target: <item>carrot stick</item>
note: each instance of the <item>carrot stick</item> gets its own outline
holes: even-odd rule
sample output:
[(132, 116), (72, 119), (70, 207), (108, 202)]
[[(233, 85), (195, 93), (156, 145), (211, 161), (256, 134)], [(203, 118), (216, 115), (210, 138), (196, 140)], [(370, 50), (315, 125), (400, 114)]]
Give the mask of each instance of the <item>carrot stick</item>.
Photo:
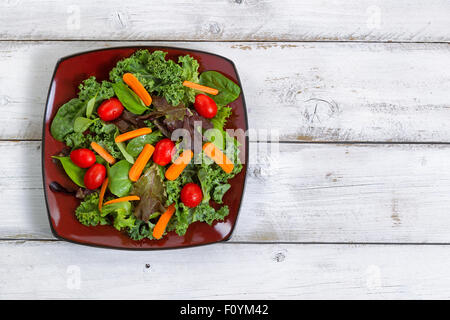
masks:
[(139, 129), (130, 131), (119, 135), (115, 138), (115, 142), (118, 143), (138, 137), (144, 135), (149, 134), (153, 131), (152, 130), (151, 128), (141, 128)]
[(216, 95), (220, 92), (217, 89), (205, 86), (195, 83), (188, 81), (184, 81), (182, 85), (196, 90), (201, 91), (208, 93), (212, 95)]
[(234, 165), (223, 152), (212, 143), (208, 142), (204, 144), (203, 148), (202, 148), (205, 154), (213, 160), (227, 173), (231, 173), (234, 167)]
[(105, 149), (95, 142), (91, 142), (91, 146), (93, 150), (97, 152), (101, 157), (111, 165), (115, 163), (115, 160), (113, 156), (108, 153)]
[(152, 99), (149, 93), (134, 75), (130, 73), (125, 73), (123, 76), (123, 81), (139, 96), (146, 106), (148, 106), (152, 103)]
[(157, 239), (161, 238), (166, 228), (168, 223), (173, 215), (175, 211), (175, 207), (172, 203), (167, 209), (160, 217), (153, 230), (153, 237)]
[(173, 163), (166, 171), (165, 176), (167, 179), (172, 181), (176, 179), (182, 172), (190, 162), (193, 156), (193, 152), (190, 150), (184, 150), (182, 153)]
[(140, 200), (140, 197), (138, 196), (127, 196), (123, 197), (115, 199), (108, 201), (103, 204), (104, 206), (115, 203), (130, 201), (135, 200)]
[(152, 145), (148, 144), (146, 144), (131, 168), (129, 172), (129, 176), (130, 180), (134, 182), (138, 180), (144, 168), (150, 159), (155, 149)]
[(108, 178), (106, 178), (103, 183), (101, 187), (100, 193), (99, 196), (99, 200), (98, 207), (101, 212), (101, 210), (103, 205), (103, 201), (104, 197), (108, 184)]

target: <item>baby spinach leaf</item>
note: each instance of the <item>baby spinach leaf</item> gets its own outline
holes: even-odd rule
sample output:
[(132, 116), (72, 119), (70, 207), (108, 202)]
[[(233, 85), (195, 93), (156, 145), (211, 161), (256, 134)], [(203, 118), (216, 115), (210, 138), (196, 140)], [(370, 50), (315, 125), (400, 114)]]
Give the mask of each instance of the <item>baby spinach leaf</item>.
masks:
[(94, 110), (95, 105), (96, 103), (96, 99), (98, 94), (97, 94), (87, 102), (86, 111), (86, 117), (89, 118), (90, 118)]
[(129, 179), (128, 174), (132, 164), (125, 160), (121, 160), (112, 166), (108, 168), (109, 188), (110, 192), (118, 197), (122, 197), (128, 195), (132, 186), (132, 182)]
[[(116, 144), (120, 151), (124, 157), (129, 163), (134, 164), (134, 160), (133, 156), (130, 155), (126, 150), (126, 148), (124, 142), (121, 142), (117, 143), (116, 141)], [(119, 134), (119, 131), (117, 130), (114, 136), (115, 139)]]
[(73, 127), (74, 131), (77, 133), (82, 133), (88, 129), (94, 122), (98, 120), (98, 118), (94, 119), (90, 119), (83, 117), (77, 117), (74, 122)]
[(52, 158), (58, 159), (61, 163), (66, 173), (71, 179), (74, 183), (81, 187), (85, 187), (84, 182), (84, 176), (87, 170), (79, 167), (72, 162), (70, 158), (71, 157), (65, 157), (53, 156)]
[(200, 76), (200, 84), (210, 87), (218, 89), (219, 93), (215, 96), (211, 95), (209, 96), (220, 106), (225, 106), (237, 99), (239, 96), (241, 91), (239, 86), (231, 80), (225, 76), (218, 72), (214, 71), (205, 71)]
[(129, 89), (127, 85), (121, 82), (119, 82), (112, 85), (115, 93), (125, 108), (129, 111), (135, 114), (140, 115), (149, 109), (144, 105), (141, 99), (130, 89)]
[(162, 133), (159, 131), (154, 131), (152, 133), (134, 138), (134, 139), (130, 140), (126, 148), (127, 153), (133, 157), (137, 157), (141, 152), (145, 144), (149, 144), (153, 145), (162, 138)]
[(75, 98), (69, 101), (59, 108), (53, 121), (51, 125), (51, 133), (54, 138), (59, 141), (63, 141), (65, 136), (74, 131), (74, 127), (73, 129), (75, 119), (83, 115), (86, 109), (86, 105), (81, 99)]

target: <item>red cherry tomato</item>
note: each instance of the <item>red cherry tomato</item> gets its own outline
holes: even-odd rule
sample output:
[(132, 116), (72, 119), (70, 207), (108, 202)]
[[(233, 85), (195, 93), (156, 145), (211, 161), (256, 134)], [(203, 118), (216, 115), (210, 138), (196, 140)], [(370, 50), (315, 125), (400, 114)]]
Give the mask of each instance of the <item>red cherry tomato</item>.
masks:
[(96, 163), (91, 167), (90, 167), (85, 174), (84, 179), (84, 183), (87, 189), (89, 189), (93, 190), (99, 188), (102, 184), (106, 176), (106, 169), (104, 165)]
[(112, 98), (105, 101), (98, 107), (97, 112), (100, 118), (104, 121), (111, 121), (117, 119), (122, 113), (124, 109), (124, 108), (121, 102), (116, 98)]
[(80, 148), (82, 149), (77, 149), (72, 151), (70, 154), (70, 158), (74, 164), (82, 168), (87, 168), (91, 166), (95, 163), (96, 159), (94, 152), (90, 150), (85, 148)]
[(180, 196), (182, 201), (184, 205), (191, 208), (196, 207), (202, 200), (202, 191), (200, 187), (197, 184), (193, 183), (189, 183), (185, 185), (181, 191), (181, 195)]
[(214, 100), (208, 96), (203, 94), (199, 94), (195, 97), (195, 101), (194, 106), (196, 110), (199, 114), (200, 115), (206, 118), (213, 118), (217, 113), (217, 106)]
[(167, 138), (161, 140), (156, 144), (154, 153), (153, 154), (153, 161), (157, 164), (163, 166), (164, 166), (170, 163), (172, 156), (175, 151), (175, 145), (173, 141)]

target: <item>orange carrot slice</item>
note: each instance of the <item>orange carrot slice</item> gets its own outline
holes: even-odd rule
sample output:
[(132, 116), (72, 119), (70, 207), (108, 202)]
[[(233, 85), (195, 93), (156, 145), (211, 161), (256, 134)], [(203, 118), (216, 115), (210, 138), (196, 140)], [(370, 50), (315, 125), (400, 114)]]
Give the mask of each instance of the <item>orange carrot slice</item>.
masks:
[(103, 201), (104, 197), (108, 184), (108, 178), (105, 178), (105, 179), (101, 187), (100, 193), (99, 196), (99, 200), (98, 207), (101, 212), (101, 210), (103, 205)]
[(146, 106), (148, 106), (152, 103), (152, 99), (150, 95), (143, 85), (140, 82), (133, 74), (129, 73), (125, 73), (123, 76), (123, 81), (139, 96)]
[(104, 206), (115, 203), (130, 201), (137, 200), (135, 201), (140, 200), (140, 197), (138, 196), (127, 196), (123, 197), (111, 200), (104, 203), (103, 206)]
[(157, 239), (161, 238), (169, 222), (175, 211), (175, 205), (171, 204), (167, 209), (160, 217), (153, 230), (153, 237)]
[(205, 154), (213, 160), (227, 173), (231, 173), (234, 167), (234, 165), (223, 152), (212, 143), (208, 142), (204, 144), (203, 148), (202, 148)]
[(97, 152), (101, 157), (111, 165), (115, 163), (115, 160), (113, 156), (108, 153), (105, 149), (95, 142), (91, 142), (91, 146), (93, 150)]
[(146, 144), (131, 168), (129, 172), (129, 176), (130, 180), (134, 182), (138, 180), (146, 164), (147, 164), (151, 157), (155, 149), (152, 145), (148, 144)]
[(193, 156), (193, 152), (190, 150), (184, 150), (182, 153), (173, 163), (166, 171), (165, 176), (167, 179), (172, 181), (178, 178), (178, 177), (190, 162)]
[(212, 95), (216, 95), (220, 92), (217, 89), (205, 86), (195, 83), (188, 81), (184, 81), (182, 85), (199, 91), (205, 92)]
[(119, 135), (115, 138), (115, 142), (118, 143), (126, 141), (143, 135), (149, 134), (153, 131), (152, 130), (151, 128), (141, 128), (136, 130), (135, 130), (124, 133)]

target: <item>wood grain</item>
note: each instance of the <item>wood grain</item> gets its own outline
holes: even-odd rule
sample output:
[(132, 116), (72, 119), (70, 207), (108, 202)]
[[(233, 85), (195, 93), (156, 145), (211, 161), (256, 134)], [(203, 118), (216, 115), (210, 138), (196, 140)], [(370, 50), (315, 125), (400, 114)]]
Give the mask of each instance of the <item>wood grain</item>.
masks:
[[(446, 159), (450, 158), (450, 145), (388, 145), (272, 144), (252, 143), (251, 148), (248, 180), (238, 223), (231, 241), (236, 242), (286, 242), (379, 243), (450, 243), (450, 219), (448, 213), (450, 205), (450, 171)], [(0, 142), (0, 164), (0, 239), (54, 239), (50, 232), (44, 203), (40, 167), (40, 142), (30, 141), (26, 142)]]
[(0, 3), (0, 40), (64, 40), (68, 39), (111, 40), (158, 40), (243, 41), (251, 40), (288, 41), (412, 41), (421, 42), (450, 41), (449, 1), (443, 0), (420, 1), (416, 0), (379, 1), (359, 0), (318, 1), (314, 0), (299, 1), (293, 0), (198, 0), (186, 2), (178, 0), (155, 1), (137, 0), (125, 4), (118, 0), (80, 1), (62, 0), (5, 0)]
[(82, 51), (120, 45), (136, 45), (140, 44), (177, 46), (209, 51), (226, 56), (234, 61), (240, 74), (247, 105), (250, 128), (258, 130), (274, 130), (274, 135), (268, 135), (263, 131), (249, 137), (254, 141), (259, 140), (349, 142), (361, 141), (392, 142), (450, 142), (449, 110), (450, 72), (450, 45), (446, 44), (289, 43), (206, 43), (140, 42), (127, 43), (101, 42), (0, 42), (0, 105), (3, 115), (0, 119), (0, 139), (40, 139), (43, 113), (48, 87), (55, 63), (60, 57)]
[(352, 299), (448, 299), (450, 282), (448, 275), (449, 256), (447, 246), (322, 245), (257, 244), (222, 244), (188, 249), (146, 252), (116, 251), (78, 246), (69, 243), (57, 242), (1, 241), (0, 248), (0, 299), (42, 299), (47, 298), (70, 299), (140, 299), (144, 296), (148, 299)]

